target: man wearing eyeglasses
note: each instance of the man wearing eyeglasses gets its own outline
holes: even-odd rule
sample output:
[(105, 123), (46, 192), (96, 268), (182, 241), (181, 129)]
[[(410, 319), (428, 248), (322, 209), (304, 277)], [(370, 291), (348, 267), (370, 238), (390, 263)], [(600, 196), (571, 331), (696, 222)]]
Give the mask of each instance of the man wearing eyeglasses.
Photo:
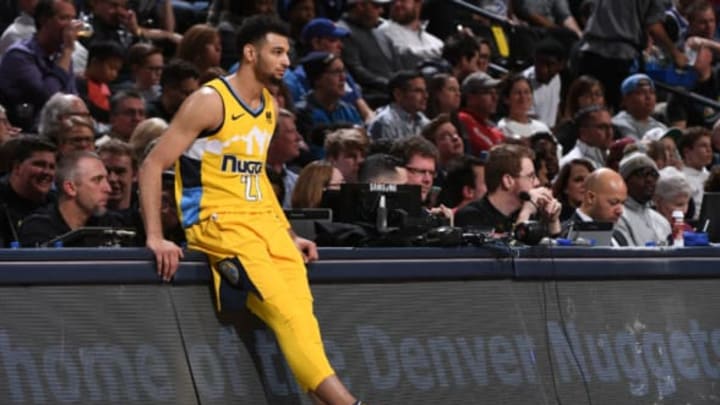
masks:
[(344, 101), (343, 96), (345, 92), (345, 72), (343, 62), (337, 55), (327, 52), (312, 52), (301, 60), (312, 90), (306, 94), (305, 99), (296, 105), (298, 113), (297, 127), (301, 134), (308, 136), (313, 129), (322, 125), (330, 125), (336, 123), (344, 123), (352, 125), (363, 125), (363, 121), (358, 110), (351, 104)]
[(625, 203), (623, 213), (616, 226), (616, 230), (627, 240), (629, 246), (645, 246), (649, 243), (654, 243), (667, 240), (667, 220), (650, 206), (654, 195), (659, 173), (655, 162), (642, 152), (634, 152), (622, 159), (619, 170), (627, 186), (628, 197)]
[(608, 149), (613, 140), (613, 128), (610, 113), (605, 106), (591, 105), (580, 110), (576, 115), (575, 121), (578, 123), (577, 135), (578, 139), (573, 149), (560, 160), (560, 167), (575, 159), (585, 159), (591, 162), (595, 168), (605, 167), (607, 154)]
[(134, 130), (146, 117), (146, 106), (145, 101), (140, 93), (134, 90), (125, 90), (117, 93), (110, 99), (110, 128), (108, 133), (96, 140), (96, 146), (99, 147), (111, 139), (117, 139), (124, 142), (128, 142)]
[(421, 198), (424, 203), (428, 203), (428, 197), (435, 181), (438, 155), (438, 149), (429, 141), (419, 135), (415, 135), (395, 142), (392, 147), (391, 153), (402, 160), (407, 173), (407, 184), (418, 185), (421, 187)]
[(492, 229), (496, 236), (505, 236), (511, 233), (516, 225), (536, 218), (546, 226), (548, 236), (557, 235), (561, 232), (560, 215), (561, 205), (553, 196), (549, 189), (540, 186), (533, 164), (533, 152), (525, 146), (510, 144), (502, 144), (491, 149), (485, 168), (485, 179), (488, 192), (483, 198), (476, 200), (459, 210), (455, 215), (455, 225), (469, 228)]

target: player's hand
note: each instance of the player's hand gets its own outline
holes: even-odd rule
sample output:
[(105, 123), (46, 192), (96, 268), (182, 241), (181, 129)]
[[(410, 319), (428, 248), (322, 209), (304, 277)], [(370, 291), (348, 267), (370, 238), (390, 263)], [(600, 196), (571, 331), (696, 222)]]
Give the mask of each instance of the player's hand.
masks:
[(298, 236), (293, 234), (293, 240), (296, 246), (303, 256), (304, 263), (307, 263), (318, 260), (319, 256), (316, 244), (312, 241)]
[(179, 264), (179, 260), (184, 256), (182, 249), (174, 243), (165, 239), (148, 239), (146, 243), (147, 247), (154, 253), (157, 267), (157, 273), (165, 282), (169, 282), (177, 271)]

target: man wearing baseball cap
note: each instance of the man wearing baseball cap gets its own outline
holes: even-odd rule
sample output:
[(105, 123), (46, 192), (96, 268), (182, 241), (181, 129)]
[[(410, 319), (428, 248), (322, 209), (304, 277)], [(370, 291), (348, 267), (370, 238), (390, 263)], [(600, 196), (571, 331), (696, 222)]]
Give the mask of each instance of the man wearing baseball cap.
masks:
[(631, 137), (636, 140), (640, 140), (643, 135), (649, 130), (657, 127), (667, 129), (665, 125), (652, 117), (656, 104), (656, 99), (655, 86), (653, 80), (648, 76), (641, 73), (628, 76), (621, 84), (622, 106), (624, 110), (615, 115), (612, 120), (613, 123), (624, 137)]
[(320, 125), (329, 125), (343, 122), (352, 125), (362, 125), (363, 121), (358, 112), (352, 105), (343, 101), (345, 73), (344, 65), (338, 56), (329, 52), (311, 52), (303, 58), (301, 62), (311, 88), (302, 101), (296, 104), (298, 115), (297, 127), (302, 134), (308, 136), (314, 128)]
[[(326, 18), (315, 18), (304, 27), (301, 33), (301, 41), (307, 48), (309, 52), (328, 52), (340, 58), (343, 46), (342, 38), (346, 37), (351, 34), (347, 29), (337, 26), (333, 21)], [(311, 87), (302, 64), (292, 70), (287, 70), (283, 78), (291, 93), (294, 103), (301, 102)], [(360, 113), (365, 121), (372, 116), (372, 112), (363, 98), (360, 88), (346, 70), (345, 75), (346, 79), (344, 101), (354, 106)]]
[(623, 213), (615, 228), (627, 241), (629, 246), (645, 246), (649, 243), (655, 243), (666, 240), (670, 232), (669, 226), (666, 219), (651, 207), (651, 202), (654, 195), (659, 173), (655, 162), (645, 154), (640, 152), (632, 152), (620, 161), (619, 171), (627, 186), (628, 197), (625, 203)]
[(498, 98), (497, 87), (500, 81), (491, 77), (487, 73), (479, 71), (469, 75), (463, 81), (461, 88), (461, 107), (458, 117), (468, 135), (470, 151), (474, 156), (479, 156), (481, 152), (490, 150), (495, 145), (502, 143), (505, 138), (501, 131), (489, 119), (496, 113)]
[(387, 22), (381, 16), (385, 7), (392, 0), (347, 0), (347, 10), (338, 23), (338, 26), (345, 28), (352, 34), (343, 38), (343, 45), (342, 56), (347, 68), (362, 87), (364, 92), (365, 98), (372, 107), (387, 104), (387, 84), (393, 72), (400, 70), (400, 66), (387, 37), (378, 34), (378, 27)]

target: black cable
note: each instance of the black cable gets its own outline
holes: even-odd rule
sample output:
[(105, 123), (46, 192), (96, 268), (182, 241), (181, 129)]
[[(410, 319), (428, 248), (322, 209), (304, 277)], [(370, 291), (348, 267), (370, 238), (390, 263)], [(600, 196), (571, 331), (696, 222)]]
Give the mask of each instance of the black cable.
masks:
[(193, 388), (197, 402), (197, 404), (202, 404), (202, 403), (197, 383), (194, 375), (193, 368), (191, 360), (189, 356), (189, 349), (181, 325), (179, 316), (175, 302), (172, 296), (172, 292), (171, 291), (167, 294), (171, 295), (169, 297), (173, 312), (173, 313), (177, 326), (181, 344), (183, 349), (184, 356), (188, 365), (188, 369)]
[(588, 381), (584, 371), (570, 339), (565, 319), (561, 305), (560, 298), (555, 259), (551, 248), (547, 247), (546, 251), (551, 261), (552, 284), (554, 288), (556, 305), (557, 305), (561, 328), (564, 337), (567, 343), (574, 361), (578, 369), (585, 392), (587, 400), (589, 405), (592, 405), (591, 395)]
[[(547, 301), (544, 284), (541, 285), (543, 296), (542, 304), (543, 310), (543, 323), (545, 331), (545, 346), (548, 348), (547, 353), (551, 377), (553, 384), (553, 390), (556, 402), (558, 405), (562, 405), (562, 402), (560, 398), (556, 380), (551, 351), (549, 333), (547, 326), (548, 313), (547, 308)], [(511, 266), (514, 277), (517, 273), (517, 269), (516, 256), (513, 249), (507, 239), (502, 239), (503, 244), (507, 249), (511, 262)]]
[(553, 386), (553, 390), (557, 404), (562, 405), (562, 402), (560, 398), (554, 366), (548, 324), (548, 301), (546, 291), (546, 284), (544, 281), (541, 285), (542, 293), (543, 322), (545, 333), (545, 340), (547, 351), (548, 362)]

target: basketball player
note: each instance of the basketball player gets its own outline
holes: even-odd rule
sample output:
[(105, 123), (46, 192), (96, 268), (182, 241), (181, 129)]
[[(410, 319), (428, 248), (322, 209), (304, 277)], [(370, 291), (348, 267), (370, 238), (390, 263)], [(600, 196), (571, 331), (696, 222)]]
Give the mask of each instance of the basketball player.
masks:
[(317, 321), (313, 314), (312, 299), (304, 263), (318, 258), (314, 242), (295, 236), (274, 195), (265, 170), (267, 149), (276, 126), (277, 109), (266, 86), (273, 82), (279, 82), (289, 65), (288, 30), (282, 22), (267, 16), (253, 16), (244, 21), (236, 37), (241, 65), (236, 74), (213, 80), (194, 93), (183, 103), (169, 127), (145, 161), (140, 172), (141, 201), (147, 235), (146, 245), (155, 253), (158, 272), (166, 281), (172, 279), (183, 253), (178, 246), (164, 239), (159, 215), (161, 171), (175, 163), (176, 190), (180, 219), (184, 227), (189, 247), (207, 253), (211, 266), (216, 303), (221, 310), (245, 305), (274, 331), (282, 351), (300, 386), (319, 404), (361, 404), (348, 391), (335, 374), (326, 357)]

